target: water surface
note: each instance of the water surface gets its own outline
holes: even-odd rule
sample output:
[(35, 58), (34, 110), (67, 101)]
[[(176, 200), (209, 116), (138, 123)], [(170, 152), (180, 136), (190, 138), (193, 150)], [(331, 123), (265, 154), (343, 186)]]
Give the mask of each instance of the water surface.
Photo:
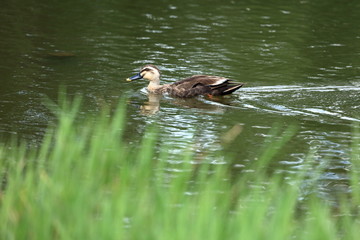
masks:
[[(360, 78), (359, 71), (360, 33), (358, 29), (360, 4), (355, 1), (259, 1), (255, 0), (239, 1), (159, 1), (152, 3), (148, 1), (43, 1), (39, 0), (32, 3), (21, 1), (5, 1), (0, 11), (0, 74), (1, 78), (0, 99), (0, 133), (4, 141), (13, 136), (28, 140), (33, 148), (39, 145), (49, 123), (54, 117), (43, 103), (46, 98), (56, 100), (60, 88), (64, 85), (70, 95), (79, 94), (83, 96), (85, 106), (81, 114), (96, 113), (104, 106), (115, 106), (120, 98), (125, 97), (127, 104), (127, 130), (126, 141), (133, 146), (137, 145), (147, 126), (157, 123), (160, 132), (159, 147), (164, 143), (171, 143), (169, 160), (175, 167), (181, 153), (192, 148), (197, 152), (197, 163), (206, 162), (220, 164), (231, 159), (234, 168), (243, 169), (259, 156), (259, 150), (272, 128), (277, 124), (283, 129), (291, 125), (299, 126), (298, 132), (275, 159), (273, 166), (275, 172), (295, 172), (306, 167), (304, 161), (309, 150), (315, 150), (315, 165), (324, 165), (326, 169), (316, 190), (330, 200), (334, 192), (348, 191), (346, 185), (348, 169), (351, 165), (350, 151), (352, 124), (360, 121)], [(204, 74), (224, 76), (246, 83), (244, 87), (228, 98), (215, 100), (202, 97), (188, 100), (151, 96), (144, 91), (145, 81), (125, 82), (126, 78), (137, 72), (141, 66), (148, 63), (157, 64), (162, 71), (162, 82), (169, 83), (196, 74)], [(237, 129), (239, 134), (228, 142), (223, 138), (230, 129)], [(223, 148), (227, 151), (229, 158), (218, 154)]]

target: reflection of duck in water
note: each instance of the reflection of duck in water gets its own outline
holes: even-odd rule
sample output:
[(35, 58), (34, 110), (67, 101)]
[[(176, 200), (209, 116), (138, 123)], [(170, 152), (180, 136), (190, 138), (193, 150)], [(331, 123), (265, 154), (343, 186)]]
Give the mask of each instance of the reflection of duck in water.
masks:
[[(224, 113), (224, 107), (227, 106), (226, 102), (218, 102), (222, 99), (212, 99), (212, 101), (208, 101), (204, 99), (192, 98), (181, 98), (171, 99), (167, 98), (165, 102), (172, 104), (182, 107), (187, 108), (195, 108), (201, 110), (211, 111), (213, 113)], [(160, 94), (156, 94), (149, 92), (145, 95), (147, 95), (149, 101), (144, 102), (142, 106), (140, 106), (141, 114), (148, 115), (153, 115), (160, 111), (160, 100), (164, 97)]]
[(160, 109), (160, 103), (161, 95), (156, 94), (148, 92), (150, 93), (146, 94), (148, 95), (148, 102), (146, 102), (140, 107), (141, 111), (142, 114), (147, 115), (152, 115), (157, 113)]
[(220, 96), (230, 94), (240, 88), (245, 84), (241, 83), (236, 83), (229, 79), (223, 77), (203, 75), (195, 75), (191, 77), (185, 79), (171, 84), (160, 85), (160, 70), (155, 66), (150, 64), (144, 66), (138, 74), (127, 79), (127, 81), (130, 81), (138, 79), (145, 79), (149, 80), (149, 84), (147, 89), (150, 93), (161, 94), (166, 93), (172, 96), (177, 97), (181, 97), (185, 98), (199, 96), (199, 95)]

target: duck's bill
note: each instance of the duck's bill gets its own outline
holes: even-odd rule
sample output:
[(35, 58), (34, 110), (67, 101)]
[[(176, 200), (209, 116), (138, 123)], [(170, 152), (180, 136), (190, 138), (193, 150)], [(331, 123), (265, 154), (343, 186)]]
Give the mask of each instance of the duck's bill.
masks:
[(142, 78), (142, 75), (139, 73), (136, 75), (128, 78), (125, 80), (130, 81), (140, 79)]

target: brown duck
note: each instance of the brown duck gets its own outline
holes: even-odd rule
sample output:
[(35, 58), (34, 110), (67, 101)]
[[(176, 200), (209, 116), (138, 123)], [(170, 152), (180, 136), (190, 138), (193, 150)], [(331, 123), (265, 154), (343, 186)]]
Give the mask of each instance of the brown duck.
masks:
[(170, 84), (160, 85), (160, 70), (155, 66), (150, 64), (144, 66), (138, 74), (127, 79), (127, 81), (130, 81), (138, 79), (144, 79), (149, 80), (149, 84), (147, 89), (150, 93), (161, 94), (168, 94), (175, 97), (179, 97), (186, 98), (193, 97), (201, 95), (216, 96), (220, 96), (230, 94), (243, 86), (245, 84), (241, 83), (234, 82), (231, 80), (223, 77), (204, 75), (195, 75), (180, 81)]

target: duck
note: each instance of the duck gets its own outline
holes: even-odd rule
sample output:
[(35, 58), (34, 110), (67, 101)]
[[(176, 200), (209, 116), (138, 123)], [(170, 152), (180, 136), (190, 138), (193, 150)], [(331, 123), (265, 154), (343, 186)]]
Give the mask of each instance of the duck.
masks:
[(245, 83), (235, 82), (230, 79), (224, 77), (205, 75), (194, 75), (185, 79), (173, 83), (161, 85), (160, 82), (161, 73), (158, 67), (151, 64), (147, 64), (141, 68), (140, 72), (133, 76), (125, 79), (130, 82), (134, 80), (143, 79), (148, 80), (149, 82), (147, 89), (149, 93), (160, 94), (167, 94), (174, 97), (185, 98), (189, 98), (203, 95), (211, 97), (214, 96), (222, 96), (230, 94), (242, 87)]

